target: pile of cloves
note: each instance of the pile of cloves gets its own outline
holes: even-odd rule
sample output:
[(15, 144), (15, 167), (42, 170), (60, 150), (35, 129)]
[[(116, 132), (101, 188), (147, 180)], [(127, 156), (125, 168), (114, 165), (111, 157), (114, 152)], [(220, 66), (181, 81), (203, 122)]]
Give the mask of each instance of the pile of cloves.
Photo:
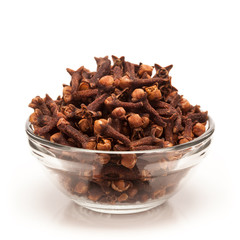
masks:
[[(165, 67), (155, 64), (154, 67), (140, 63), (141, 64), (135, 64), (125, 61), (124, 57), (118, 58), (112, 55), (113, 63), (112, 67), (108, 57), (100, 58), (95, 58), (97, 63), (97, 72), (92, 72), (82, 66), (75, 71), (68, 68), (67, 70), (71, 77), (70, 85), (63, 85), (63, 96), (54, 101), (48, 95), (43, 99), (38, 96), (33, 99), (29, 106), (34, 109), (34, 113), (30, 117), (30, 121), (34, 127), (34, 133), (53, 142), (70, 146), (96, 150), (112, 150), (116, 151), (147, 150), (172, 146), (190, 141), (199, 136), (205, 132), (205, 125), (208, 118), (207, 112), (201, 112), (199, 105), (193, 106), (182, 96), (178, 94), (178, 90), (171, 85), (171, 78), (169, 75), (172, 65)], [(155, 68), (155, 73), (152, 78), (152, 73)]]
[[(192, 106), (183, 96), (178, 94), (178, 90), (172, 86), (170, 72), (173, 66), (162, 67), (157, 64), (153, 66), (142, 64), (135, 64), (125, 61), (124, 57), (118, 58), (112, 55), (113, 66), (108, 57), (96, 58), (97, 68), (96, 72), (92, 72), (82, 66), (75, 71), (68, 68), (67, 72), (71, 75), (71, 81), (69, 85), (63, 85), (63, 95), (54, 100), (47, 94), (45, 98), (35, 97), (29, 105), (34, 110), (29, 119), (34, 129), (35, 134), (52, 142), (69, 146), (94, 150), (115, 151), (132, 151), (147, 150), (170, 147), (190, 141), (204, 133), (209, 113), (200, 111), (200, 105)], [(137, 154), (132, 153), (115, 155), (99, 153), (95, 163), (88, 163), (92, 169), (68, 176), (64, 171), (59, 173), (62, 184), (67, 191), (78, 196), (87, 196), (89, 200), (106, 203), (146, 201), (148, 199), (155, 199), (172, 192), (176, 187), (183, 176), (187, 173), (188, 169), (171, 172), (177, 159), (182, 156), (169, 156), (161, 157), (156, 160), (152, 169), (148, 169), (148, 162), (139, 160)], [(68, 156), (69, 160), (76, 157)]]

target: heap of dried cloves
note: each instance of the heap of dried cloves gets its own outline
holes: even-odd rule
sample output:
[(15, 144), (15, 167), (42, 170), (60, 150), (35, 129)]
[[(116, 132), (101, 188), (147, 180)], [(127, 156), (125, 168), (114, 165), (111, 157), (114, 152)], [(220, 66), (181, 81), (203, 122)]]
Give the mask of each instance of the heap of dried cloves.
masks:
[(146, 150), (169, 147), (188, 142), (201, 135), (205, 132), (205, 127), (208, 117), (207, 112), (202, 112), (199, 105), (192, 106), (172, 85), (169, 73), (173, 66), (162, 67), (157, 64), (153, 66), (142, 64), (135, 64), (125, 61), (125, 57), (120, 57), (112, 56), (113, 65), (107, 56), (103, 58), (95, 58), (97, 64), (97, 68), (96, 72), (92, 72), (83, 66), (75, 71), (67, 67), (67, 71), (71, 77), (70, 85), (63, 85), (63, 95), (54, 100), (48, 95), (44, 98), (38, 96), (33, 99), (29, 106), (34, 109), (34, 113), (30, 117), (29, 121), (33, 124), (35, 134), (52, 142), (64, 145), (88, 149), (99, 150), (127, 151), (136, 150)]

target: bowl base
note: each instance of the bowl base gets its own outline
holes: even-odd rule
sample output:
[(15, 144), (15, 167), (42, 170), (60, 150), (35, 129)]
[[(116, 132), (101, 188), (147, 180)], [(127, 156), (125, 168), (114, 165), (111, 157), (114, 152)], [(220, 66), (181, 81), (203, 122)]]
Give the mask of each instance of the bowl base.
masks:
[(75, 198), (73, 201), (80, 206), (96, 212), (104, 213), (109, 214), (130, 214), (142, 212), (146, 211), (161, 205), (165, 202), (166, 202), (167, 199), (163, 199), (155, 201), (152, 201), (148, 203), (143, 203), (128, 205), (130, 204), (124, 205), (125, 204), (117, 205), (119, 204), (112, 205), (95, 203), (91, 203), (87, 201), (85, 202), (81, 201), (77, 201)]

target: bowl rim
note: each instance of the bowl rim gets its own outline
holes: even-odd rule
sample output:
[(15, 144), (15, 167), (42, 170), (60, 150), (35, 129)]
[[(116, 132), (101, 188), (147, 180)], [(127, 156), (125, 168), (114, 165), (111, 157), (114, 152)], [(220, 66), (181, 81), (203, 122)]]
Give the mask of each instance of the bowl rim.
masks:
[(28, 118), (25, 125), (25, 130), (29, 138), (38, 142), (47, 147), (49, 147), (53, 148), (57, 150), (73, 152), (85, 153), (89, 153), (112, 154), (133, 154), (154, 153), (159, 153), (184, 150), (191, 147), (195, 146), (202, 142), (211, 137), (215, 130), (215, 124), (213, 120), (209, 115), (208, 117), (207, 126), (207, 130), (200, 136), (186, 143), (165, 148), (154, 149), (150, 150), (130, 151), (112, 151), (96, 150), (92, 150), (75, 147), (67, 146), (55, 143), (40, 137), (34, 134), (33, 129), (33, 125), (29, 122)]

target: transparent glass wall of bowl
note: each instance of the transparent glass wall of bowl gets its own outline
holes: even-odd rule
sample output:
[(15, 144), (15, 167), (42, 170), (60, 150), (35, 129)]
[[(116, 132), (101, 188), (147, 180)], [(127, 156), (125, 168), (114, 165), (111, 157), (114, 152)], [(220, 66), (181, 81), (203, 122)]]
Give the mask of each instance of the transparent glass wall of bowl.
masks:
[(43, 165), (58, 187), (74, 201), (80, 205), (96, 211), (111, 213), (130, 213), (143, 211), (159, 205), (163, 203), (177, 191), (191, 168), (198, 164), (206, 154), (211, 142), (211, 137), (214, 131), (214, 125), (211, 118), (208, 123), (208, 129), (203, 135), (195, 140), (188, 143), (169, 148), (146, 151), (130, 152), (118, 152), (94, 151), (64, 146), (49, 142), (34, 135), (30, 124), (27, 121), (26, 128), (32, 153)]

